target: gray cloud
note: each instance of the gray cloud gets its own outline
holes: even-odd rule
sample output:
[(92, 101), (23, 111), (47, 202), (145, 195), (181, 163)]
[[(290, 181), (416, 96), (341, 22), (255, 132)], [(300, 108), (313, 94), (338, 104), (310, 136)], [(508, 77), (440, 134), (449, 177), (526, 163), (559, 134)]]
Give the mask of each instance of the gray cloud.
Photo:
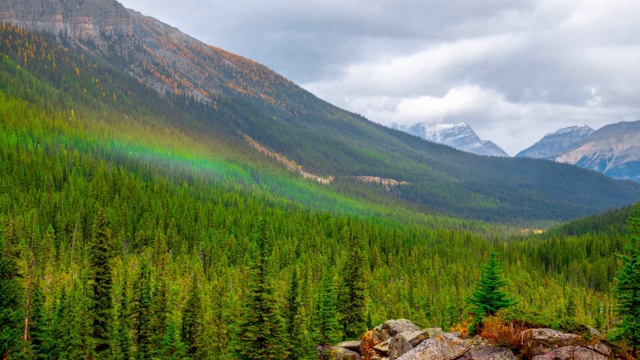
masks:
[(528, 0), (524, 1), (502, 0), (454, 0), (450, 1), (386, 0), (369, 1), (317, 0), (298, 1), (290, 0), (186, 0), (178, 3), (166, 0), (124, 0), (124, 5), (166, 22), (203, 41), (261, 62), (330, 102), (384, 124), (422, 122), (430, 123), (466, 121), (482, 138), (491, 139), (512, 155), (530, 145), (548, 132), (575, 124), (587, 124), (595, 128), (613, 122), (640, 119), (640, 44), (636, 41), (640, 28), (640, 3), (634, 0)]

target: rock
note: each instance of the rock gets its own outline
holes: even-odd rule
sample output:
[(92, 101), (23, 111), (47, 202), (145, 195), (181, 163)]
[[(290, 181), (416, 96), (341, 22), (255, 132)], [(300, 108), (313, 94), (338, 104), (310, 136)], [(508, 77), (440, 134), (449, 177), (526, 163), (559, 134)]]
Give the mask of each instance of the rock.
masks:
[(353, 351), (361, 355), (361, 341), (345, 341), (338, 344), (336, 345), (339, 347), (344, 348), (348, 350)]
[(462, 357), (470, 349), (466, 342), (453, 334), (445, 333), (441, 333), (420, 343), (419, 345), (398, 358), (397, 360), (453, 360)]
[(531, 342), (531, 351), (532, 355), (541, 355), (547, 353), (557, 347), (571, 346), (575, 345), (579, 338), (579, 336), (574, 334), (566, 334), (552, 329), (544, 328), (535, 329), (525, 330), (526, 331), (531, 331), (533, 335)]
[(591, 327), (592, 326), (587, 326), (589, 333), (592, 337), (594, 337), (598, 339), (602, 339), (603, 338), (603, 334), (595, 328)]
[(392, 339), (388, 339), (374, 346), (374, 350), (379, 354), (384, 357), (388, 357), (390, 353), (389, 354), (389, 349), (390, 343)]
[[(353, 351), (337, 346), (326, 345), (324, 346), (317, 346), (317, 353), (318, 359), (345, 360), (362, 360), (362, 357), (357, 353)], [(328, 355), (328, 357), (324, 356)]]
[(374, 338), (375, 341), (380, 343), (390, 339), (400, 333), (407, 332), (418, 331), (421, 329), (410, 321), (405, 319), (399, 319), (397, 320), (389, 320), (382, 324), (375, 327), (373, 331), (375, 335)]
[(389, 345), (389, 356), (390, 360), (393, 360), (404, 354), (431, 336), (430, 329), (421, 330), (410, 332), (404, 332), (397, 335), (392, 338)]
[(484, 345), (482, 346), (472, 347), (469, 351), (456, 360), (516, 360), (517, 358), (511, 349), (503, 347), (499, 347), (489, 346)]
[(568, 346), (561, 347), (542, 355), (533, 356), (531, 360), (562, 360), (566, 359), (585, 360), (604, 360), (609, 359), (611, 354), (610, 349), (602, 344), (598, 344), (608, 349), (599, 348), (602, 351), (607, 352), (607, 355), (599, 352), (595, 346), (586, 347)]

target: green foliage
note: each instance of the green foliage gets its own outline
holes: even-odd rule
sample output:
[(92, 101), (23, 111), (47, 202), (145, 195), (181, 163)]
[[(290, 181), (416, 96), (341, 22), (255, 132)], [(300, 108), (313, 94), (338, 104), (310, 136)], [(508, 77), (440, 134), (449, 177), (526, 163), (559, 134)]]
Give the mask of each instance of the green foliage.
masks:
[(133, 321), (134, 343), (136, 347), (136, 353), (135, 357), (138, 359), (146, 359), (150, 357), (152, 350), (152, 321), (151, 286), (150, 282), (151, 268), (148, 260), (143, 257), (141, 267), (137, 278), (133, 288), (133, 298), (132, 315)]
[(286, 326), (289, 345), (288, 351), (290, 360), (296, 360), (307, 359), (311, 352), (312, 348), (307, 327), (307, 313), (300, 282), (300, 270), (298, 265), (295, 265), (293, 269), (289, 292), (288, 292), (285, 312), (286, 314)]
[(285, 325), (281, 315), (268, 272), (269, 263), (272, 247), (267, 226), (263, 220), (258, 220), (259, 225), (254, 237), (257, 253), (250, 269), (250, 277), (246, 292), (243, 300), (242, 313), (237, 325), (234, 342), (234, 354), (241, 359), (286, 359), (288, 346), (285, 334)]
[(637, 205), (634, 210), (634, 214), (629, 218), (628, 231), (628, 241), (625, 255), (620, 255), (623, 261), (623, 265), (618, 274), (617, 281), (614, 290), (614, 294), (617, 301), (617, 312), (621, 318), (622, 335), (626, 340), (628, 345), (634, 349), (634, 355), (640, 348), (640, 218)]
[[(202, 306), (198, 286), (197, 277), (193, 275), (193, 279), (191, 287), (189, 291), (189, 296), (185, 308), (182, 313), (182, 341), (186, 348), (186, 356), (190, 359), (198, 359), (202, 358), (202, 353), (201, 349), (202, 345), (202, 332), (203, 328), (202, 321), (203, 317)], [(174, 344), (172, 347), (176, 347)]]
[(482, 266), (480, 277), (475, 290), (467, 300), (472, 306), (472, 310), (478, 319), (487, 316), (495, 316), (499, 310), (511, 307), (516, 303), (514, 299), (501, 290), (507, 283), (502, 277), (502, 269), (499, 261), (497, 257), (498, 253), (493, 252), (489, 258), (486, 264)]
[(326, 271), (322, 278), (320, 285), (320, 290), (317, 301), (316, 309), (313, 320), (313, 342), (318, 345), (335, 344), (341, 339), (340, 325), (338, 324), (336, 305), (337, 300), (334, 291), (334, 286), (330, 271)]
[(20, 337), (22, 333), (21, 326), (23, 318), (22, 297), (22, 290), (18, 281), (18, 276), (16, 268), (12, 260), (7, 255), (0, 251), (0, 353), (5, 358), (17, 351), (21, 345)]
[(90, 315), (92, 319), (92, 335), (95, 345), (95, 352), (96, 356), (101, 357), (108, 353), (111, 344), (110, 331), (109, 326), (113, 323), (112, 318), (113, 313), (112, 290), (112, 272), (110, 263), (111, 257), (111, 233), (107, 223), (107, 219), (103, 209), (99, 208), (94, 221), (93, 230), (93, 242), (90, 248), (90, 268), (91, 272), (90, 279), (92, 287), (91, 298), (91, 306)]
[(357, 226), (350, 231), (345, 227), (340, 235), (340, 242), (346, 246), (347, 253), (341, 275), (342, 280), (338, 296), (337, 307), (339, 321), (342, 327), (342, 332), (345, 338), (350, 339), (356, 339), (361, 337), (367, 329), (366, 319), (367, 309), (367, 282), (365, 270), (366, 266), (364, 261), (363, 240)]

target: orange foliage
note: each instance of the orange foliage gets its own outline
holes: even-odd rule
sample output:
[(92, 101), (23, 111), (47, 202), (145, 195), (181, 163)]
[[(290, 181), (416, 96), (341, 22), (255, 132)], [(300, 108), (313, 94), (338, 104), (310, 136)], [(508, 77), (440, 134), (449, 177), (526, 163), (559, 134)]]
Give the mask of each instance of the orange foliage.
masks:
[(450, 330), (452, 332), (458, 332), (461, 334), (461, 338), (466, 338), (466, 337), (468, 333), (468, 329), (473, 320), (472, 316), (470, 318), (457, 324), (452, 326)]
[(362, 359), (365, 360), (372, 360), (376, 354), (374, 347), (379, 344), (379, 341), (376, 341), (375, 336), (375, 330), (370, 330), (365, 333), (362, 337), (361, 341), (361, 345)]
[(533, 347), (533, 331), (520, 321), (514, 320), (507, 321), (503, 319), (504, 313), (499, 311), (498, 315), (488, 317), (483, 320), (483, 328), (480, 336), (488, 340), (495, 345), (506, 346), (511, 349), (517, 354), (527, 355)]

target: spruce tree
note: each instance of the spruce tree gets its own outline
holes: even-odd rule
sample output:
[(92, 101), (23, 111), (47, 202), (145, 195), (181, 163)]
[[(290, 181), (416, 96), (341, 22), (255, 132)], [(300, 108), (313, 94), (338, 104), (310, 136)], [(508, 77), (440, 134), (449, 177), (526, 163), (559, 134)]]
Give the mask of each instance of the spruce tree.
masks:
[(131, 315), (129, 307), (129, 300), (127, 296), (128, 278), (127, 272), (125, 271), (123, 283), (119, 300), (118, 323), (116, 333), (114, 337), (116, 341), (117, 351), (114, 351), (116, 359), (131, 360)]
[(250, 278), (247, 287), (247, 293), (244, 295), (241, 316), (236, 326), (233, 342), (233, 349), (235, 357), (245, 360), (261, 360), (284, 359), (288, 356), (287, 351), (284, 322), (281, 316), (268, 273), (268, 266), (271, 250), (268, 234), (265, 224), (260, 220), (259, 229), (254, 237), (257, 251), (250, 270)]
[(94, 222), (93, 231), (93, 242), (90, 249), (90, 266), (91, 302), (90, 315), (92, 319), (92, 335), (94, 342), (95, 350), (95, 354), (100, 358), (104, 357), (110, 346), (110, 336), (109, 327), (112, 321), (113, 309), (111, 291), (113, 282), (110, 263), (111, 255), (110, 247), (111, 239), (111, 232), (108, 226), (106, 216), (103, 209), (99, 209)]
[(634, 359), (640, 347), (640, 218), (638, 215), (638, 207), (636, 206), (633, 213), (628, 222), (628, 241), (626, 245), (626, 254), (619, 256), (623, 261), (623, 266), (620, 270), (617, 277), (617, 283), (614, 288), (614, 295), (617, 301), (617, 312), (622, 321), (621, 325), (621, 332), (628, 345), (632, 348)]
[(477, 322), (483, 317), (495, 315), (499, 310), (510, 307), (516, 303), (514, 299), (501, 290), (507, 283), (502, 277), (502, 272), (501, 265), (497, 257), (497, 253), (492, 253), (488, 261), (481, 269), (480, 277), (475, 290), (467, 300), (472, 306), (473, 312), (475, 313)]
[(330, 271), (326, 271), (322, 278), (318, 297), (316, 305), (316, 310), (313, 319), (313, 338), (314, 344), (319, 345), (336, 344), (340, 339), (340, 327), (337, 319), (336, 300), (333, 287), (334, 287)]
[(202, 358), (201, 350), (202, 344), (203, 316), (202, 305), (198, 288), (197, 277), (193, 274), (193, 279), (186, 305), (182, 313), (182, 341), (186, 348), (186, 356), (191, 359), (197, 359)]
[(132, 315), (134, 335), (134, 343), (137, 349), (136, 356), (137, 359), (146, 359), (150, 358), (152, 337), (151, 330), (152, 319), (151, 318), (151, 296), (150, 273), (150, 265), (147, 259), (143, 259), (139, 275), (134, 285), (134, 294), (132, 310)]
[(344, 337), (350, 339), (360, 338), (367, 329), (366, 318), (367, 284), (365, 276), (365, 264), (362, 247), (362, 239), (358, 228), (354, 227), (350, 235), (346, 226), (341, 235), (342, 242), (346, 244), (348, 250), (342, 271), (342, 280), (340, 290), (338, 296), (338, 314)]
[(308, 332), (306, 325), (306, 311), (302, 295), (300, 283), (299, 266), (296, 265), (293, 270), (290, 288), (287, 298), (286, 311), (287, 334), (289, 341), (289, 360), (297, 360), (307, 358), (310, 347)]
[(0, 250), (0, 354), (4, 360), (12, 353), (19, 350), (22, 344), (20, 337), (22, 333), (22, 326), (23, 315), (21, 287), (18, 281), (18, 276), (16, 268), (13, 263)]

